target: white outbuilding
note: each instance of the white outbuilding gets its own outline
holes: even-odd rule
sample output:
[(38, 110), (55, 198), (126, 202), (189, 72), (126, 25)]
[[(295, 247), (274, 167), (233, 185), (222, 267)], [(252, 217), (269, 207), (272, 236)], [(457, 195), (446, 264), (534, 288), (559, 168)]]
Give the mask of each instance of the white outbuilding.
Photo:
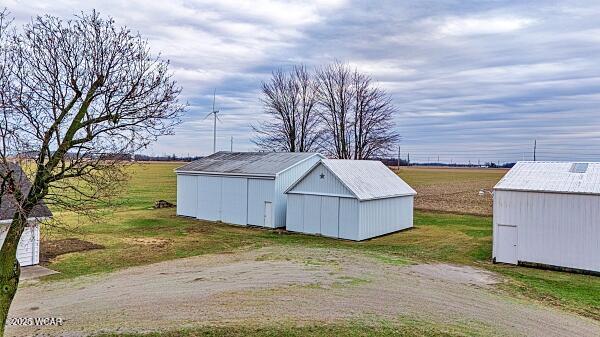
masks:
[[(40, 223), (52, 217), (52, 214), (44, 202), (40, 202), (31, 211), (27, 220), (27, 225), (24, 230), (17, 246), (16, 256), (21, 266), (27, 266), (39, 264), (40, 248)], [(13, 218), (16, 212), (20, 207), (13, 195), (7, 193), (0, 198), (0, 247), (2, 247)], [(20, 190), (25, 194), (31, 187), (31, 183), (19, 165), (10, 163), (9, 167), (19, 185)], [(4, 167), (0, 166), (0, 171), (5, 171)]]
[(519, 162), (494, 186), (493, 231), (493, 258), (495, 262), (550, 267), (556, 267), (560, 269), (600, 273), (600, 163), (548, 162)]
[(402, 230), (413, 226), (413, 200), (416, 193), (412, 188), (380, 161), (323, 159), (319, 162), (287, 190), (287, 230), (359, 241)]
[(189, 163), (175, 170), (177, 177), (177, 214), (206, 220), (227, 222), (232, 224), (261, 226), (272, 228), (285, 227), (286, 200), (284, 191), (324, 156), (314, 153), (239, 152), (218, 152), (214, 154)]

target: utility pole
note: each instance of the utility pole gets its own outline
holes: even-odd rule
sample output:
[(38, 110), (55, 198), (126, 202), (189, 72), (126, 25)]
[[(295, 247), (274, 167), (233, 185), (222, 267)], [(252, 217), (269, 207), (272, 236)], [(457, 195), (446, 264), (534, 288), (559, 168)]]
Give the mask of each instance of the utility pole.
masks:
[(398, 150), (397, 165), (399, 171), (400, 166), (401, 158), (400, 160), (401, 156), (401, 147), (402, 146), (398, 145)]
[(233, 138), (231, 135), (230, 144), (230, 152), (233, 152)]
[(410, 166), (410, 153), (408, 153), (407, 160), (407, 165)]
[(534, 140), (534, 143), (533, 158), (534, 163), (536, 160), (536, 156), (537, 144), (537, 140)]

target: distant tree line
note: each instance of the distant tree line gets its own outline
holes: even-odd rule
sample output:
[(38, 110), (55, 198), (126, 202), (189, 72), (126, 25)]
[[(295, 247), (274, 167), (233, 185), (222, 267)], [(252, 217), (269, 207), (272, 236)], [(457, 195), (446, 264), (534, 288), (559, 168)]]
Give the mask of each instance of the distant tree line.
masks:
[(177, 156), (176, 154), (168, 155), (151, 155), (135, 154), (133, 157), (135, 161), (177, 161), (188, 162), (200, 159), (203, 156)]
[(393, 149), (401, 136), (396, 132), (393, 119), (396, 109), (392, 103), (390, 96), (373, 82), (372, 78), (345, 63), (335, 62), (311, 71), (302, 65), (293, 67), (289, 72), (279, 69), (274, 71), (270, 80), (262, 83), (262, 102), (265, 112), (271, 117), (266, 121), (252, 127), (256, 134), (252, 141), (262, 150), (271, 151), (303, 152), (320, 151), (332, 158), (351, 159), (363, 159), (387, 156)]

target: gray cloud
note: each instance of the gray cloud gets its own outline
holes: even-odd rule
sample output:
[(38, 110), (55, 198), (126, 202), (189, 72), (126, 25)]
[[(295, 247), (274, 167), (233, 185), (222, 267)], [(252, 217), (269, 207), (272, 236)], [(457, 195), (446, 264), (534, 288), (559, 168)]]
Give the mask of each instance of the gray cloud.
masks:
[(268, 78), (273, 69), (299, 63), (315, 66), (337, 59), (347, 61), (373, 76), (392, 96), (399, 111), (397, 118), (399, 132), (403, 135), (403, 152), (410, 152), (413, 160), (424, 161), (437, 159), (459, 161), (511, 161), (529, 157), (534, 139), (538, 140), (539, 158), (550, 160), (600, 160), (600, 154), (600, 61), (600, 5), (590, 1), (541, 3), (534, 1), (430, 1), (396, 2), (305, 1), (275, 2), (271, 1), (123, 2), (108, 0), (79, 3), (59, 0), (49, 3), (42, 1), (2, 1), (21, 24), (33, 16), (46, 13), (68, 18), (77, 12), (95, 8), (103, 14), (113, 16), (118, 23), (139, 31), (150, 40), (153, 49), (171, 60), (176, 77), (184, 88), (184, 99), (190, 103), (190, 108), (175, 136), (163, 138), (148, 152), (205, 155), (212, 149), (212, 123), (204, 118), (211, 105), (213, 88), (217, 88), (217, 104), (223, 115), (219, 128), (219, 148), (228, 149), (230, 137), (234, 137), (234, 148), (241, 150), (251, 150), (249, 123), (263, 120), (259, 98), (260, 82)]

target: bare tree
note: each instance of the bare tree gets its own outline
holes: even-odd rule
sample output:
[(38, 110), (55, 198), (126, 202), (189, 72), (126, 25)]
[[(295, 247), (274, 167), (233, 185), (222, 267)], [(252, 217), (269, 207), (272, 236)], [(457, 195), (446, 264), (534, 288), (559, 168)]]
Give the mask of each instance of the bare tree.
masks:
[[(155, 141), (159, 136), (172, 133), (184, 106), (178, 103), (179, 89), (168, 70), (168, 62), (151, 55), (146, 41), (126, 28), (117, 27), (112, 19), (102, 19), (95, 11), (66, 22), (51, 16), (38, 17), (20, 31), (7, 30), (6, 12), (0, 16), (3, 24), (0, 34), (0, 177), (1, 195), (10, 197), (17, 206), (0, 253), (0, 317), (3, 331), (8, 311), (19, 282), (20, 266), (15, 256), (18, 243), (33, 208), (44, 200), (55, 208), (86, 212), (99, 202), (105, 201), (121, 186), (126, 177), (123, 158)], [(15, 160), (27, 167), (31, 184), (23, 188), (15, 174)], [(24, 160), (19, 153), (34, 154), (34, 159)]]
[(262, 101), (265, 111), (271, 118), (261, 124), (252, 126), (258, 136), (252, 141), (262, 149), (273, 151), (306, 152), (315, 150), (320, 138), (321, 131), (318, 124), (318, 117), (316, 113), (316, 89), (313, 77), (303, 65), (294, 67), (288, 74), (281, 69), (273, 72), (271, 81), (262, 83)]
[(343, 159), (365, 159), (387, 155), (399, 138), (394, 125), (393, 118), (396, 111), (389, 96), (381, 89), (373, 84), (370, 77), (350, 68), (347, 64), (336, 62), (317, 70), (319, 114), (325, 126), (325, 133), (322, 148), (330, 156)]
[(324, 142), (322, 144), (322, 149), (326, 151), (328, 156), (336, 158), (347, 159), (352, 158), (351, 140), (352, 120), (353, 87), (352, 86), (352, 73), (347, 65), (336, 61), (335, 63), (325, 66), (317, 71), (317, 86), (319, 109), (319, 114), (325, 126)]
[(351, 81), (353, 95), (352, 118), (353, 159), (363, 159), (387, 156), (398, 141), (400, 137), (395, 130), (395, 125), (393, 119), (396, 110), (389, 96), (381, 89), (373, 84), (371, 78), (354, 70)]

